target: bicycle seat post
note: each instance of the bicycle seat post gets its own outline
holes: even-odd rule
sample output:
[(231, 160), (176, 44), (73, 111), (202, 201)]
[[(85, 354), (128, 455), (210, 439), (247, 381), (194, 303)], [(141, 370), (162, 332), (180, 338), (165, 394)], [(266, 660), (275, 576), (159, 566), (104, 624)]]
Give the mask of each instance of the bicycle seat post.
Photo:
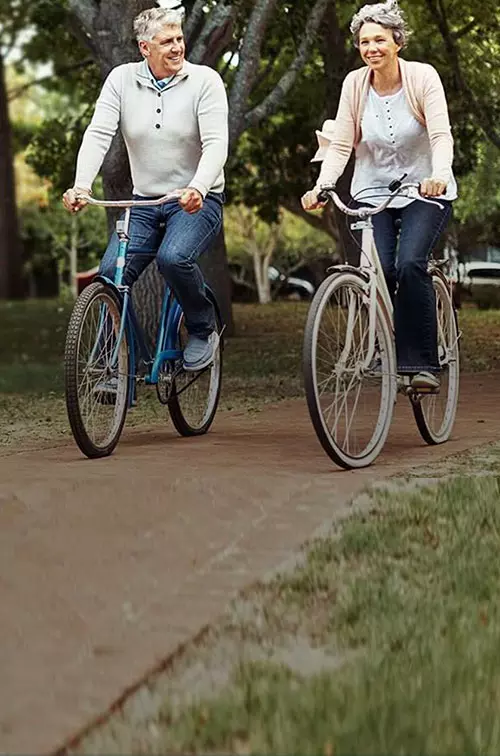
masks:
[(131, 208), (127, 207), (125, 211), (124, 217), (116, 222), (116, 230), (119, 240), (119, 248), (116, 263), (115, 284), (119, 286), (122, 282), (129, 237), (128, 233), (129, 229)]
[(116, 231), (118, 236), (120, 240), (129, 240), (128, 232), (129, 228), (131, 208), (127, 207), (125, 211), (124, 218), (116, 221)]

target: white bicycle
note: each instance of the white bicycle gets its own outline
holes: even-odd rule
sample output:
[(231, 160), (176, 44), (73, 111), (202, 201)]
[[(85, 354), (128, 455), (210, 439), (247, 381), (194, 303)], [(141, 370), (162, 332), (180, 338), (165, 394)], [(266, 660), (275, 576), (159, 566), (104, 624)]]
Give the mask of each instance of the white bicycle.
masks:
[(350, 227), (362, 231), (360, 266), (336, 265), (329, 269), (330, 274), (318, 288), (310, 307), (305, 330), (303, 352), (303, 371), (308, 408), (318, 438), (326, 452), (334, 462), (347, 469), (369, 466), (380, 453), (387, 438), (398, 392), (404, 393), (409, 398), (420, 434), (428, 444), (441, 444), (450, 438), (456, 415), (459, 387), (459, 333), (451, 293), (451, 284), (442, 270), (446, 261), (430, 262), (429, 269), (436, 297), (440, 386), (436, 392), (411, 389), (409, 376), (397, 376), (392, 304), (374, 240), (372, 216), (386, 209), (397, 195), (442, 206), (438, 201), (422, 198), (418, 185), (395, 180), (388, 188), (388, 195), (379, 206), (353, 209), (346, 206), (332, 188), (324, 187), (320, 200), (331, 199), (342, 212), (360, 219)]

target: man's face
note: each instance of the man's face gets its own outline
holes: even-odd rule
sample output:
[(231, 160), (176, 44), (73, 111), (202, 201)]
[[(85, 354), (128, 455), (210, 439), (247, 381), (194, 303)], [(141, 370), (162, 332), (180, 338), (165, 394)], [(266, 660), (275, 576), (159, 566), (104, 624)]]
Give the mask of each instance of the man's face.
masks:
[(158, 78), (164, 78), (175, 75), (181, 71), (184, 63), (185, 49), (185, 44), (182, 29), (179, 25), (165, 25), (160, 32), (155, 35), (151, 41), (141, 41), (139, 44), (141, 51), (145, 56), (149, 66), (154, 75)]

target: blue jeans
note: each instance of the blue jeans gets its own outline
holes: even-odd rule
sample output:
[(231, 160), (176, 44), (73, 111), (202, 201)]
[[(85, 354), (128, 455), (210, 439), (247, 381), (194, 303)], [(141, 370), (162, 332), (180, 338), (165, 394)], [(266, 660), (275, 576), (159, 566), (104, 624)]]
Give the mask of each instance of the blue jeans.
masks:
[[(182, 209), (176, 200), (160, 206), (132, 208), (129, 232), (130, 239), (124, 268), (123, 283), (132, 286), (146, 267), (156, 258), (158, 269), (174, 292), (183, 310), (187, 329), (190, 334), (205, 338), (213, 331), (215, 323), (213, 307), (205, 292), (205, 281), (196, 260), (208, 249), (221, 228), (224, 195), (211, 192), (204, 199), (202, 210), (194, 214), (189, 214)], [(118, 237), (114, 231), (101, 262), (99, 273), (113, 280), (118, 252)], [(149, 199), (136, 195), (133, 199)]]
[(408, 374), (424, 371), (439, 373), (437, 345), (437, 324), (435, 295), (431, 278), (427, 271), (428, 261), (433, 248), (447, 224), (451, 214), (451, 202), (439, 199), (445, 209), (416, 200), (402, 208), (389, 208), (373, 217), (375, 241), (391, 297), (393, 301), (398, 372)]

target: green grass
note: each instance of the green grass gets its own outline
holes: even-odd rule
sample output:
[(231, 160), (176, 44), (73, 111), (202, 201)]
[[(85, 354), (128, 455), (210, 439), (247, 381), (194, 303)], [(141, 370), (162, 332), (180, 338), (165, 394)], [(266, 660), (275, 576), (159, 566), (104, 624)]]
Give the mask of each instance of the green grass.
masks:
[[(71, 310), (70, 303), (51, 300), (35, 300), (26, 302), (0, 302), (0, 426), (4, 432), (0, 436), (0, 446), (14, 446), (29, 439), (48, 440), (64, 436), (68, 431), (62, 403), (63, 391), (63, 361), (65, 334)], [(237, 334), (227, 341), (221, 408), (258, 411), (267, 403), (302, 395), (301, 355), (303, 330), (308, 308), (306, 303), (279, 303), (266, 306), (252, 305), (234, 305)], [(483, 311), (464, 309), (459, 317), (462, 331), (462, 366), (465, 371), (500, 370), (500, 311)], [(152, 391), (144, 389), (140, 395), (138, 407), (128, 415), (127, 425), (165, 424), (164, 409), (158, 404)]]
[[(230, 684), (217, 695), (181, 708), (166, 700), (154, 725), (159, 729), (155, 741), (158, 752), (316, 754), (320, 753), (397, 754), (500, 753), (500, 603), (497, 596), (500, 579), (500, 477), (459, 478), (427, 490), (376, 494), (370, 513), (354, 515), (330, 538), (312, 544), (305, 565), (265, 587), (259, 599), (259, 635), (262, 648), (273, 647), (279, 627), (292, 635), (307, 636), (311, 644), (344, 660), (336, 670), (303, 676), (284, 664), (259, 660), (236, 664)], [(152, 745), (141, 740), (141, 752), (151, 752)]]

